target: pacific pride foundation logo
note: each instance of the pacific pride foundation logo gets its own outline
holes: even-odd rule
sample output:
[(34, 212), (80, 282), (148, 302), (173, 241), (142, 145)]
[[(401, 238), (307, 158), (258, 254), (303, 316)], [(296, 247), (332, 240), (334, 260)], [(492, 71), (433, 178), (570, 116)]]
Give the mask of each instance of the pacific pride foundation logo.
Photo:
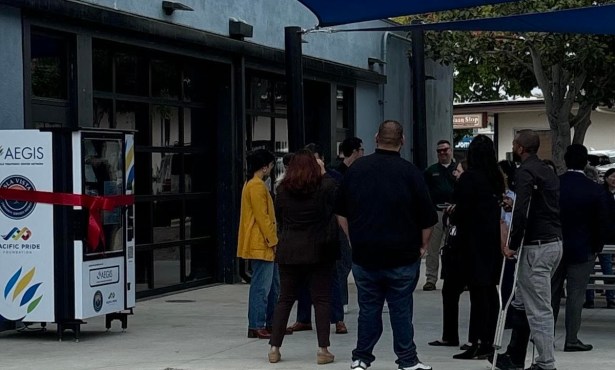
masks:
[(4, 240), (8, 240), (11, 238), (14, 240), (19, 240), (20, 238), (25, 241), (26, 241), (32, 236), (32, 232), (26, 227), (24, 227), (21, 229), (14, 227), (10, 232), (5, 235), (1, 235)]
[[(0, 211), (9, 218), (16, 220), (23, 219), (29, 216), (33, 211), (37, 203), (23, 201), (0, 199)], [(19, 175), (11, 175), (0, 182), (0, 188), (5, 189), (24, 190), (29, 191), (36, 190), (33, 183), (26, 177)]]
[(35, 277), (36, 271), (35, 266), (22, 276), (23, 267), (16, 271), (4, 286), (3, 295), (7, 307), (10, 307), (9, 312), (3, 312), (3, 316), (10, 320), (18, 320), (22, 319), (28, 314), (35, 310), (41, 301), (43, 295), (37, 296), (37, 292), (42, 283), (32, 283)]

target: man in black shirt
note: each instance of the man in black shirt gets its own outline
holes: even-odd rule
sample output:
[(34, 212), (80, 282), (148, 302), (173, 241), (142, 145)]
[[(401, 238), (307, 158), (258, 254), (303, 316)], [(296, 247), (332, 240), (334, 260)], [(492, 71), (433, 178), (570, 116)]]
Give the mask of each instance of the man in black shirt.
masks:
[(431, 370), (430, 366), (422, 364), (417, 357), (412, 321), (413, 303), (412, 295), (420, 275), (420, 258), (425, 253), (437, 215), (433, 206), (422, 174), (414, 165), (400, 157), (399, 151), (403, 143), (403, 129), (400, 123), (395, 121), (385, 121), (380, 126), (376, 138), (377, 148), (375, 153), (358, 159), (347, 171), (340, 187), (336, 208), (342, 228), (348, 233), (352, 247), (353, 273), (358, 293), (359, 310), (357, 344), (353, 352), (351, 369), (366, 369), (375, 359), (372, 352), (382, 332), (382, 312), (385, 300), (388, 304), (394, 339), (394, 350), (398, 357), (399, 370)]
[(523, 369), (530, 333), (539, 355), (528, 370), (555, 370), (554, 345), (554, 319), (551, 303), (551, 280), (562, 257), (562, 235), (559, 208), (559, 180), (555, 172), (536, 155), (540, 143), (538, 135), (533, 130), (520, 130), (513, 141), (513, 154), (521, 158), (521, 166), (516, 170), (515, 181), (516, 198), (511, 229), (510, 247), (505, 246), (502, 251), (505, 256), (513, 258), (522, 243), (523, 248), (518, 259), (519, 266), (518, 270), (517, 287), (511, 309), (513, 331), (506, 353), (498, 357), (497, 366), (500, 370)]

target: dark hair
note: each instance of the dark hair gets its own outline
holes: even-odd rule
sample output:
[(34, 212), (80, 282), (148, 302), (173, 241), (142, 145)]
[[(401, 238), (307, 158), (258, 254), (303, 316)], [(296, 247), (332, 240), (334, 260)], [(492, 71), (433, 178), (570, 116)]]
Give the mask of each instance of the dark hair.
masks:
[(442, 139), (438, 141), (436, 145), (438, 146), (444, 144), (449, 144), (447, 145), (451, 146), (451, 144), (448, 140)]
[(498, 166), (493, 141), (488, 137), (484, 135), (477, 135), (470, 144), (468, 150), (468, 167), (470, 170), (474, 170), (482, 172), (486, 175), (494, 193), (500, 199), (505, 190), (504, 181), (502, 174)]
[(607, 181), (606, 181), (608, 177), (614, 173), (615, 173), (615, 168), (609, 168), (605, 173), (603, 177), (604, 182), (603, 184), (608, 193), (609, 189), (609, 185)]
[(568, 146), (564, 156), (565, 163), (567, 168), (577, 170), (584, 170), (584, 169), (588, 163), (588, 152), (586, 147), (580, 144), (572, 144)]
[(252, 178), (255, 172), (264, 167), (269, 165), (270, 163), (274, 162), (275, 158), (272, 153), (264, 149), (258, 149), (251, 152), (247, 154), (247, 175), (248, 179)]
[(296, 152), (292, 158), (287, 168), (283, 179), (279, 186), (279, 189), (284, 189), (295, 195), (309, 194), (316, 190), (320, 184), (322, 178), (321, 169), (316, 160), (312, 152), (306, 149), (303, 149)]
[(507, 179), (507, 185), (509, 189), (514, 191), (514, 183), (516, 167), (515, 163), (511, 161), (507, 160), (503, 160), (498, 162), (498, 164), (503, 173), (506, 175)]
[(287, 153), (283, 156), (282, 161), (282, 162), (284, 166), (288, 166), (294, 155), (294, 153)]
[(529, 129), (525, 129), (517, 132), (515, 139), (518, 145), (522, 146), (525, 150), (527, 152), (531, 154), (536, 154), (540, 146), (540, 140), (538, 134), (533, 130)]
[(358, 150), (360, 149), (362, 144), (362, 140), (356, 137), (350, 137), (352, 138), (347, 138), (341, 143), (340, 148), (341, 152), (343, 153), (345, 157), (347, 157), (351, 156), (354, 150)]
[(316, 143), (309, 143), (303, 148), (309, 151), (313, 154), (318, 154), (319, 158), (322, 160), (324, 160), (323, 150), (321, 145)]
[(379, 125), (378, 136), (378, 143), (382, 145), (389, 146), (397, 146), (401, 145), (403, 137), (403, 128), (401, 124), (397, 121), (393, 120), (385, 120)]

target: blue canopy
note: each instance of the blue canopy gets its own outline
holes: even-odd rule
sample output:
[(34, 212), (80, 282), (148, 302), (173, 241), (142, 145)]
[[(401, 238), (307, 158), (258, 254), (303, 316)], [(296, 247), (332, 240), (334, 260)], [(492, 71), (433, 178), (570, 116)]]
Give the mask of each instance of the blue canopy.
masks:
[(392, 17), (433, 12), (501, 3), (519, 1), (521, 0), (376, 0), (298, 0), (315, 14), (318, 18), (320, 27), (324, 27), (370, 20), (382, 19)]
[[(526, 14), (489, 18), (464, 20), (445, 22), (374, 28), (370, 28), (366, 30), (380, 31), (384, 30), (393, 31), (429, 30), (476, 31), (528, 32), (570, 33), (585, 34), (596, 34), (615, 35), (615, 4), (602, 5), (546, 12)], [(347, 32), (356, 30), (343, 30)]]

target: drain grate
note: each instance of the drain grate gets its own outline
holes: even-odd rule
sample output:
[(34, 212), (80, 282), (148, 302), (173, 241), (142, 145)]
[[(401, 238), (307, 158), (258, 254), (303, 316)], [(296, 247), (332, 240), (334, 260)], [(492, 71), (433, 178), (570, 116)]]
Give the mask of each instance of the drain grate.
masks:
[[(176, 299), (172, 300), (166, 300), (166, 302), (171, 303), (193, 303), (197, 302), (195, 300), (181, 299)], [(182, 370), (180, 369), (164, 369), (167, 370)]]

